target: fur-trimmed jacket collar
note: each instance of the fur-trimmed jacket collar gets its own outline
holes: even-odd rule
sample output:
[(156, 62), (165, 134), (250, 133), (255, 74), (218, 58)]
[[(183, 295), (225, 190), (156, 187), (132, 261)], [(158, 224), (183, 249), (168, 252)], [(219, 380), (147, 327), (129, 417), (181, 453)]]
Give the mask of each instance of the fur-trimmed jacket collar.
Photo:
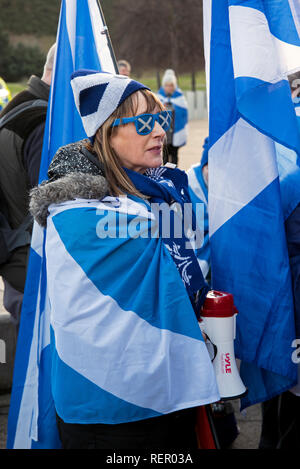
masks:
[(59, 149), (54, 158), (48, 170), (49, 181), (45, 181), (31, 191), (29, 208), (31, 213), (35, 219), (41, 226), (45, 227), (47, 223), (48, 209), (49, 205), (60, 203), (78, 198), (95, 199), (101, 199), (108, 194), (108, 185), (104, 175), (104, 171), (96, 157), (85, 148), (84, 140), (76, 143), (68, 145)]

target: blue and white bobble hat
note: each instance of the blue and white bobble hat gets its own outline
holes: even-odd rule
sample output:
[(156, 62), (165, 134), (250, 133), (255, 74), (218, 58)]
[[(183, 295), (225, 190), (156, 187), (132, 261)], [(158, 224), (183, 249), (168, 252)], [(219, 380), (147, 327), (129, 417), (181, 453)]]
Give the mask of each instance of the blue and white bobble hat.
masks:
[(88, 137), (93, 141), (97, 130), (102, 125), (121, 103), (133, 93), (139, 90), (149, 88), (142, 84), (123, 75), (113, 74), (105, 72), (100, 72), (92, 70), (82, 70), (75, 71), (71, 76), (71, 84), (77, 109), (81, 118), (84, 129)]

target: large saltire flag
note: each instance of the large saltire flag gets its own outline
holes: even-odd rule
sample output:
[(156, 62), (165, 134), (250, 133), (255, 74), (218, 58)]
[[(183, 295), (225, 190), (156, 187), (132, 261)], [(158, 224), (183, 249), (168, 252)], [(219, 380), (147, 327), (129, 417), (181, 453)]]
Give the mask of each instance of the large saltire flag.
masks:
[(176, 88), (171, 97), (165, 93), (163, 86), (158, 91), (157, 95), (160, 100), (164, 104), (168, 107), (168, 103), (169, 104), (173, 105), (175, 117), (174, 122), (174, 126), (172, 140), (172, 145), (176, 147), (180, 147), (185, 145), (187, 140), (188, 107), (186, 99), (180, 88)]
[(275, 141), (300, 153), (300, 139), (287, 73), (298, 68), (300, 59), (299, 20), (299, 1), (284, 0), (205, 0), (204, 5), (206, 69), (208, 73), (209, 107), (209, 225), (213, 288), (233, 293), (238, 312), (237, 321), (236, 354), (241, 360), (241, 376), (249, 390), (247, 396), (242, 399), (242, 407), (263, 401), (292, 387), (297, 380), (297, 369), (292, 360), (292, 345), (295, 335), (292, 288), (285, 234), (276, 156)]
[[(50, 382), (48, 373), (50, 358), (50, 340), (49, 311), (45, 279), (44, 232), (36, 223), (34, 225), (30, 256), (15, 362), (15, 366), (8, 425), (8, 436), (7, 447), (16, 449), (45, 448), (58, 448), (60, 444), (55, 423), (55, 412), (50, 389)], [(115, 62), (101, 8), (96, 0), (62, 0), (57, 37), (57, 46), (45, 131), (40, 173), (40, 181), (47, 179), (48, 165), (59, 147), (86, 137), (74, 103), (70, 80), (71, 74), (77, 69), (82, 68), (116, 72)]]

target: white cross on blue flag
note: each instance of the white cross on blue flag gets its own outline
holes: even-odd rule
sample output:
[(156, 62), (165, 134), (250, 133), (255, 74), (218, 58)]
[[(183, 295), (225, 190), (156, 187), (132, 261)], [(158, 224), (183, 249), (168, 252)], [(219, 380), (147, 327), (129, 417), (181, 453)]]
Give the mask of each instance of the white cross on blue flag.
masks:
[[(35, 223), (34, 226), (28, 270), (15, 363), (14, 380), (12, 392), (8, 426), (8, 435), (7, 448), (26, 449), (56, 448), (60, 446), (55, 423), (55, 413), (50, 388), (49, 364), (51, 359), (50, 354), (50, 339), (49, 312), (45, 281), (44, 230)], [(99, 70), (115, 73), (114, 61), (105, 30), (105, 24), (97, 0), (62, 0), (57, 39), (57, 48), (49, 102), (40, 172), (40, 181), (47, 179), (48, 166), (59, 147), (86, 137), (80, 118), (76, 110), (70, 82), (71, 73), (80, 68)]]
[(238, 312), (237, 322), (236, 355), (242, 360), (241, 375), (245, 384), (249, 389), (248, 395), (242, 400), (242, 407), (265, 400), (292, 387), (296, 380), (297, 369), (292, 360), (292, 343), (295, 337), (293, 298), (281, 200), (275, 142), (292, 149), (300, 156), (300, 137), (287, 74), (300, 68), (299, 2), (291, 0), (208, 0), (204, 3), (206, 63), (209, 93), (209, 228), (211, 248), (212, 288), (233, 293)]

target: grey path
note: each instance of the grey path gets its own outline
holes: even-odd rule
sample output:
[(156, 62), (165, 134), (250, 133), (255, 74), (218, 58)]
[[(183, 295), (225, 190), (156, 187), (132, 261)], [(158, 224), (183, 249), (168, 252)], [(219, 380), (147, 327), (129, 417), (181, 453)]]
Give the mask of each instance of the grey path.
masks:
[[(235, 414), (240, 431), (239, 435), (233, 444), (232, 449), (256, 449), (258, 445), (261, 423), (261, 418), (260, 405), (252, 406), (242, 415), (239, 411), (239, 401), (234, 401)], [(199, 121), (191, 121), (189, 124), (189, 133), (188, 142), (186, 146), (180, 149), (179, 154), (179, 167), (185, 170), (189, 169), (192, 165), (198, 163), (201, 157), (203, 142), (208, 133), (208, 124), (206, 119)], [(9, 391), (3, 390), (0, 394), (0, 450), (6, 447), (6, 433), (7, 420), (10, 398)], [(2, 302), (3, 286), (0, 278), (0, 340), (1, 338), (1, 315), (5, 313)], [(0, 367), (3, 366), (0, 362)], [(0, 376), (1, 378), (1, 369)], [(1, 381), (0, 388), (1, 390)]]

